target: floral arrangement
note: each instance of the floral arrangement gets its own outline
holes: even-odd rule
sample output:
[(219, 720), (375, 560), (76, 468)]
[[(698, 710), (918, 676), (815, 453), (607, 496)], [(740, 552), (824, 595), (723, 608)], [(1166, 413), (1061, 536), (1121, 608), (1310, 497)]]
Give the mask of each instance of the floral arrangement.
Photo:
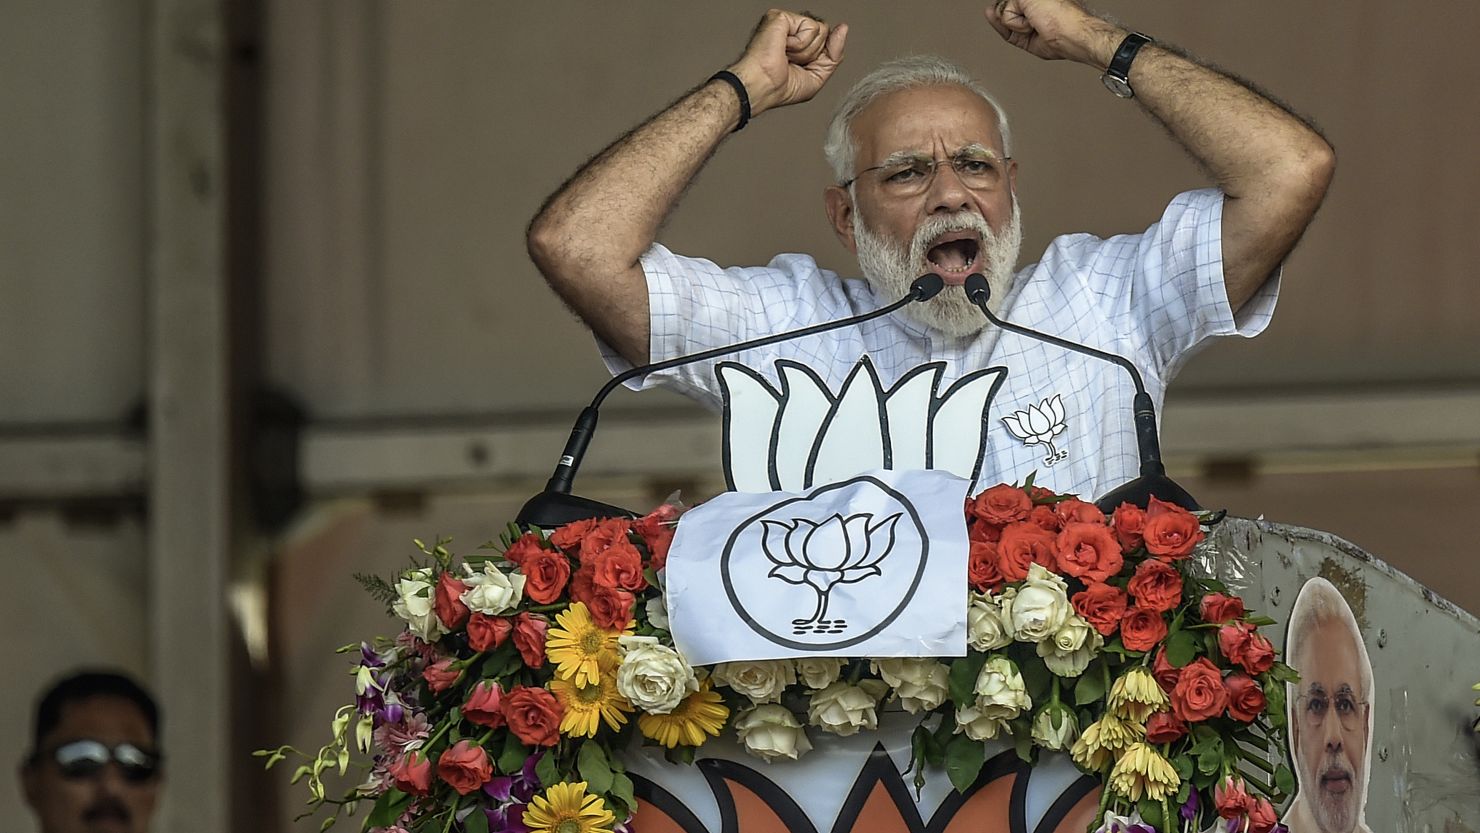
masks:
[[(691, 762), (698, 747), (730, 730), (745, 750), (766, 761), (795, 760), (810, 751), (817, 732), (847, 736), (876, 729), (881, 707), (899, 708), (919, 718), (913, 737), (915, 783), (922, 786), (928, 766), (942, 768), (957, 790), (968, 790), (985, 764), (987, 742), (1008, 742), (1029, 762), (1045, 750), (1062, 752), (1104, 784), (1095, 831), (1206, 829), (1223, 819), (1229, 833), (1268, 833), (1279, 828), (1274, 808), (1295, 786), (1285, 753), (1284, 683), (1296, 679), (1258, 628), (1273, 621), (1252, 615), (1220, 582), (1191, 575), (1184, 565), (1206, 534), (1199, 516), (1153, 498), (1145, 510), (1125, 504), (1108, 517), (1093, 505), (1031, 484), (997, 485), (966, 501), (969, 536), (968, 653), (963, 658), (811, 659), (724, 663), (710, 668), (691, 667), (673, 646), (660, 587), (679, 509), (666, 505), (644, 517), (580, 521), (551, 531), (508, 529), (500, 543), (459, 559), (439, 540), (391, 580), (359, 577), (406, 627), (396, 638), (340, 649), (355, 655), (356, 700), (336, 713), (331, 741), (312, 756), (287, 747), (259, 752), (270, 766), (295, 753), (305, 759), (293, 778), (308, 783), (311, 811), (330, 806), (325, 828), (364, 801), (371, 805), (363, 826), (374, 833), (421, 831), (600, 833), (628, 830), (637, 804), (620, 752), (638, 741), (662, 748), (671, 760)], [(366, 778), (336, 799), (328, 794), (325, 775), (346, 775), (355, 752), (368, 757)]]

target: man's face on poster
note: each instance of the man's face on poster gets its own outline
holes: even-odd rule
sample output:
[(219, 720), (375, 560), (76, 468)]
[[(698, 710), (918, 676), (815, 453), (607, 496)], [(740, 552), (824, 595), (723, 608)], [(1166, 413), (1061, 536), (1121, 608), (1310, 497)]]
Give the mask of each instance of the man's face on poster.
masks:
[(1361, 654), (1350, 630), (1339, 621), (1318, 621), (1304, 639), (1298, 670), (1301, 677), (1294, 712), (1292, 747), (1300, 777), (1301, 791), (1323, 833), (1351, 833), (1361, 814), (1367, 752), (1370, 702), (1369, 693), (1364, 690)]

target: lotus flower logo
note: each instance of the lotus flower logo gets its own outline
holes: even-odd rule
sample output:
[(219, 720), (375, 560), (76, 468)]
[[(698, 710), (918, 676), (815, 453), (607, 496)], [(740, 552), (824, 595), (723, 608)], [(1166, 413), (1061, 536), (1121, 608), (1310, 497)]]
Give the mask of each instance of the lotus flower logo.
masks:
[(932, 362), (916, 367), (885, 390), (871, 361), (864, 355), (835, 394), (815, 370), (791, 360), (775, 362), (779, 391), (752, 368), (731, 362), (721, 362), (716, 371), (724, 399), (724, 468), (729, 490), (747, 492), (796, 491), (843, 480), (871, 469), (908, 470), (942, 469), (968, 480), (976, 480), (986, 446), (985, 415), (1008, 370), (994, 366), (970, 372), (945, 387), (945, 362)]
[(1014, 436), (1028, 445), (1044, 444), (1048, 448), (1043, 463), (1050, 466), (1066, 458), (1068, 452), (1056, 448), (1052, 440), (1067, 428), (1062, 395), (1057, 395), (1003, 418), (1004, 424)]
[(820, 523), (804, 518), (795, 518), (788, 522), (763, 518), (762, 550), (773, 565), (767, 575), (794, 585), (808, 585), (817, 592), (816, 608), (809, 617), (791, 620), (796, 635), (810, 632), (834, 634), (842, 633), (847, 627), (846, 619), (827, 619), (829, 595), (836, 585), (854, 583), (882, 575), (878, 564), (892, 551), (895, 540), (895, 527), (903, 513), (895, 513), (875, 523), (871, 514), (855, 514), (845, 518), (836, 513)]

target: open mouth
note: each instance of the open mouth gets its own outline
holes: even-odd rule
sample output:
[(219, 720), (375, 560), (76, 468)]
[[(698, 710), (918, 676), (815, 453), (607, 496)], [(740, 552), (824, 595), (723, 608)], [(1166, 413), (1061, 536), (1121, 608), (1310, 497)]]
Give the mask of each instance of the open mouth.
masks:
[(946, 234), (934, 241), (926, 253), (926, 258), (934, 272), (940, 275), (949, 285), (961, 285), (967, 276), (978, 269), (981, 246), (977, 233), (973, 231), (958, 231)]

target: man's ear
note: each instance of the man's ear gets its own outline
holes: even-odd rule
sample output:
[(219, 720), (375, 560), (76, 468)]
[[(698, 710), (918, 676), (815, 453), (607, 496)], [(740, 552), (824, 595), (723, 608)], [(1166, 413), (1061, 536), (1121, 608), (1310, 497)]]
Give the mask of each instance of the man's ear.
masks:
[(833, 230), (840, 241), (851, 253), (856, 254), (857, 246), (853, 231), (853, 216), (855, 209), (850, 191), (842, 186), (833, 185), (826, 188), (824, 194), (826, 212)]
[(27, 805), (33, 808), (39, 807), (39, 794), (40, 786), (38, 782), (38, 768), (29, 761), (23, 761), (18, 767), (18, 774), (23, 796)]

